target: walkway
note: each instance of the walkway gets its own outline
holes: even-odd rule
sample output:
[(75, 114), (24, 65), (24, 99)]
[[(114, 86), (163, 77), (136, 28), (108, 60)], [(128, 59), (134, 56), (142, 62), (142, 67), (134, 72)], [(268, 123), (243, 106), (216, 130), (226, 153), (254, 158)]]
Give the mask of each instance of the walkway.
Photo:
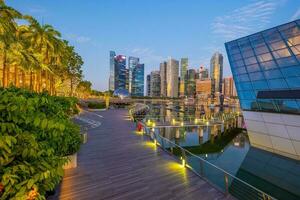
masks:
[(99, 112), (103, 118), (93, 114), (87, 113), (82, 116), (94, 121), (99, 121), (102, 125), (88, 131), (88, 142), (82, 146), (78, 156), (78, 168), (65, 171), (65, 176), (56, 195), (48, 199), (65, 199), (80, 200), (89, 199), (93, 200), (98, 199), (188, 199), (226, 199), (223, 194), (196, 175), (176, 162), (172, 157), (163, 151), (148, 140), (147, 136), (141, 136), (134, 133), (134, 126), (127, 116), (127, 110), (110, 110), (108, 111)]

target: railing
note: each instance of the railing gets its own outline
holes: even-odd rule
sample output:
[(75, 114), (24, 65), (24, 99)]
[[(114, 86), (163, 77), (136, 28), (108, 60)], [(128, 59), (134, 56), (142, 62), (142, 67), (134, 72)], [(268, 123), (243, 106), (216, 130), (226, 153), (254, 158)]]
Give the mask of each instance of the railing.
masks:
[(203, 178), (216, 187), (223, 191), (226, 195), (230, 194), (238, 199), (249, 200), (254, 200), (258, 199), (265, 200), (275, 200), (275, 198), (269, 195), (255, 187), (238, 178), (215, 165), (200, 157), (192, 153), (159, 134), (153, 127), (147, 127), (144, 123), (144, 133), (148, 135), (153, 141), (153, 142), (159, 146), (165, 151), (176, 157), (180, 162), (181, 160), (182, 165), (187, 167), (199, 176)]

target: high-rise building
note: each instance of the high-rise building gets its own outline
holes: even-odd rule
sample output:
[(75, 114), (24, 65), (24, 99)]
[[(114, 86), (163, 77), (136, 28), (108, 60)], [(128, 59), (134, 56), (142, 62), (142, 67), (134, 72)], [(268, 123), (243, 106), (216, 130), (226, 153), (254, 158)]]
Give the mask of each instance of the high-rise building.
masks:
[(195, 69), (189, 69), (187, 75), (187, 93), (186, 91), (187, 96), (192, 97), (194, 97), (196, 92), (196, 83), (195, 81), (196, 73)]
[(179, 61), (178, 61), (174, 59), (170, 58), (167, 62), (167, 71), (166, 69), (167, 75), (166, 73), (167, 79), (167, 96), (170, 97), (178, 97), (178, 85), (179, 67)]
[(152, 71), (150, 75), (150, 96), (153, 97), (159, 97), (161, 93), (160, 90), (160, 84), (161, 86), (160, 82), (161, 80), (160, 75), (160, 71)]
[(209, 98), (211, 94), (211, 91), (212, 87), (211, 89), (212, 84), (211, 83), (211, 79), (207, 78), (208, 79), (197, 79), (196, 82), (196, 94), (198, 98), (207, 100), (207, 98)]
[(132, 93), (133, 81), (133, 70), (134, 72), (139, 63), (139, 58), (134, 57), (130, 56), (128, 59), (129, 77), (128, 75), (129, 85), (129, 90), (128, 88), (129, 93)]
[(151, 91), (151, 77), (149, 73), (146, 78), (146, 96), (151, 96), (151, 93), (150, 95)]
[(300, 160), (300, 66), (300, 20), (297, 20), (229, 42), (225, 44), (227, 53), (240, 102), (247, 128), (250, 141), (253, 146), (292, 158)]
[(110, 51), (110, 69), (109, 84), (109, 90), (114, 91), (115, 87), (115, 81), (114, 83), (115, 79), (115, 59), (116, 53), (114, 51)]
[(188, 58), (181, 58), (180, 65), (180, 85), (179, 92), (181, 97), (182, 97), (186, 95), (187, 87), (187, 76), (188, 62)]
[(132, 70), (131, 88), (131, 96), (144, 96), (144, 64), (137, 64)]
[(223, 89), (222, 89), (224, 97), (231, 97), (236, 96), (235, 88), (233, 78), (231, 77), (227, 77), (223, 79), (223, 85), (222, 83)]
[(212, 81), (212, 95), (213, 97), (218, 96), (218, 94), (222, 93), (222, 86), (223, 68), (223, 57), (221, 53), (217, 52), (215, 53), (214, 53), (210, 61), (210, 77)]
[(198, 77), (197, 78), (201, 80), (209, 78), (209, 74), (208, 69), (203, 66), (200, 66), (199, 70), (198, 74), (199, 73)]
[(163, 62), (161, 63), (160, 64), (160, 70), (161, 86), (161, 95), (162, 97), (166, 97), (167, 95), (167, 62)]
[(122, 55), (118, 55), (114, 57), (114, 90), (119, 89), (127, 89), (128, 85), (126, 88), (127, 79), (128, 75), (127, 74), (128, 72), (126, 68), (126, 56)]

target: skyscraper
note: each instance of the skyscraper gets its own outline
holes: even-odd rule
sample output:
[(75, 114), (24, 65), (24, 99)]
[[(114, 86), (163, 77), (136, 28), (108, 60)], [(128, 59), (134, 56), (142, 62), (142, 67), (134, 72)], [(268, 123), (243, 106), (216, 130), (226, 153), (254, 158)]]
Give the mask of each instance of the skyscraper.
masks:
[(160, 80), (161, 82), (160, 75), (160, 71), (152, 71), (150, 75), (150, 96), (153, 97), (159, 97), (160, 95)]
[(115, 59), (114, 61), (116, 54), (114, 51), (110, 51), (110, 69), (109, 84), (109, 90), (112, 90), (112, 92), (115, 88)]
[(114, 57), (114, 90), (119, 89), (126, 89), (127, 75), (126, 76), (127, 71), (126, 66), (126, 56), (122, 55), (119, 55)]
[(163, 62), (161, 63), (160, 64), (160, 70), (161, 86), (161, 95), (162, 97), (166, 97), (167, 95), (167, 62)]
[(181, 97), (186, 95), (187, 87), (187, 79), (186, 74), (187, 76), (188, 62), (188, 58), (181, 58), (180, 65), (180, 92), (179, 92)]
[(196, 84), (195, 79), (196, 73), (195, 69), (189, 69), (187, 75), (187, 90), (186, 88), (187, 93), (186, 91), (187, 96), (191, 97), (195, 97), (194, 96), (196, 92)]
[(227, 53), (240, 102), (247, 128), (250, 141), (253, 146), (292, 158), (300, 160), (300, 68), (300, 20), (297, 20), (229, 42), (225, 44)]
[(201, 80), (207, 79), (209, 76), (209, 74), (208, 69), (203, 66), (200, 66), (199, 70), (199, 74), (197, 78)]
[(224, 96), (225, 97), (231, 97), (236, 96), (235, 88), (234, 86), (234, 82), (232, 77), (227, 77), (223, 79), (223, 91), (222, 89)]
[(144, 96), (144, 64), (137, 64), (132, 70), (131, 87), (131, 96)]
[(139, 62), (139, 58), (134, 57), (130, 56), (128, 59), (129, 77), (128, 75), (129, 85), (129, 93), (132, 93), (132, 89), (133, 77), (133, 71), (135, 71), (135, 68), (138, 66)]
[(146, 78), (146, 96), (150, 96), (151, 90), (151, 77), (149, 73)]
[(178, 97), (178, 85), (179, 67), (179, 61), (178, 61), (174, 59), (170, 58), (167, 63), (167, 71), (166, 69), (167, 75), (167, 96), (170, 97)]
[(214, 98), (217, 94), (218, 93), (222, 93), (222, 86), (223, 68), (223, 57), (221, 53), (217, 52), (215, 53), (214, 53), (210, 61), (210, 76), (212, 83), (212, 95)]

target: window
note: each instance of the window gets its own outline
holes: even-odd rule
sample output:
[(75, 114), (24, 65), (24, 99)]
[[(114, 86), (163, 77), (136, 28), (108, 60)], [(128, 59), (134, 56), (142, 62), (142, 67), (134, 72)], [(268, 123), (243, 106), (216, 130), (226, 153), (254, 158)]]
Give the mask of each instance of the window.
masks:
[(238, 75), (241, 74), (245, 74), (246, 72), (246, 71), (245, 67), (238, 67), (240, 68), (236, 68), (236, 72)]
[(250, 76), (251, 81), (262, 80), (264, 79), (264, 77), (262, 73), (260, 72), (257, 72), (253, 73), (249, 73), (249, 78)]
[(294, 100), (274, 100), (274, 101), (278, 108), (279, 108), (280, 112), (289, 113), (297, 113), (299, 112), (299, 108), (297, 102)]
[(269, 88), (267, 82), (265, 81), (254, 81), (252, 82), (253, 88), (253, 89), (258, 90), (267, 90)]
[(258, 55), (257, 57), (259, 62), (263, 62), (267, 61), (272, 60), (272, 57), (270, 53), (264, 53), (266, 54)]
[(296, 88), (300, 88), (300, 77), (292, 77), (290, 78), (286, 78), (286, 80), (288, 84), (289, 88), (295, 89)]
[(237, 61), (238, 60), (242, 59), (242, 57), (240, 53), (236, 54), (235, 54), (231, 56), (233, 60)]
[(300, 67), (299, 65), (297, 66), (282, 68), (281, 71), (284, 77), (287, 77), (300, 76)]
[(239, 61), (235, 61), (234, 64), (235, 67), (239, 67), (244, 66), (243, 60), (237, 60)]
[(252, 49), (248, 49), (250, 50), (244, 51), (242, 53), (244, 58), (248, 58), (249, 57), (254, 56), (254, 53)]
[(247, 71), (249, 72), (253, 72), (260, 71), (260, 68), (258, 64), (256, 62), (256, 64), (245, 66), (247, 67)]
[(286, 39), (287, 39), (300, 34), (300, 28), (299, 30), (298, 26), (294, 26), (292, 27), (288, 28), (290, 29), (282, 30), (281, 32)]
[(291, 55), (288, 49), (286, 48), (284, 49), (283, 49), (275, 51), (272, 52), (273, 55), (276, 59), (281, 58), (287, 57), (291, 56)]
[(241, 82), (245, 82), (249, 81), (249, 78), (247, 74), (243, 74), (243, 75), (238, 76), (239, 81)]
[(281, 40), (281, 37), (279, 33), (276, 29), (273, 29), (263, 32), (264, 37), (267, 42), (272, 43), (270, 42), (275, 42)]
[(273, 70), (264, 71), (265, 77), (267, 79), (282, 78), (282, 76), (281, 72), (277, 69)]
[(272, 60), (271, 61), (267, 61), (267, 62), (260, 63), (260, 65), (263, 70), (267, 70), (277, 68), (277, 67), (276, 63)]
[(270, 89), (279, 89), (288, 88), (286, 83), (284, 79), (271, 79), (273, 80), (268, 80)]
[(272, 50), (276, 50), (284, 48), (286, 48), (286, 46), (284, 42), (285, 41), (280, 40), (280, 41), (269, 44), (269, 46), (271, 49)]
[(243, 100), (242, 99), (241, 104), (242, 109), (247, 110), (259, 110), (259, 107), (256, 101), (252, 100)]
[(288, 57), (279, 59), (276, 60), (278, 64), (280, 67), (291, 66), (298, 64), (295, 58), (291, 56), (292, 57)]
[(287, 42), (289, 46), (294, 46), (300, 44), (300, 34), (299, 36), (291, 37), (287, 39)]
[(252, 90), (252, 87), (251, 82), (244, 82), (239, 84), (242, 91), (243, 90)]
[(269, 51), (266, 45), (264, 44), (265, 45), (254, 48), (255, 53), (257, 54), (255, 55), (265, 54), (263, 53), (268, 53)]
[(257, 61), (255, 57), (249, 57), (251, 58), (247, 58), (244, 60), (246, 65), (249, 65), (257, 63)]
[(300, 53), (300, 45), (295, 46), (289, 48), (292, 50), (292, 51), (294, 55), (299, 55)]
[(252, 100), (256, 98), (256, 97), (253, 91), (249, 90), (251, 91), (246, 91), (240, 92), (240, 97), (241, 99)]
[(267, 99), (265, 100), (260, 99), (258, 102), (259, 105), (261, 110), (263, 111), (267, 111), (276, 112), (277, 110), (275, 106), (272, 101), (272, 100)]

